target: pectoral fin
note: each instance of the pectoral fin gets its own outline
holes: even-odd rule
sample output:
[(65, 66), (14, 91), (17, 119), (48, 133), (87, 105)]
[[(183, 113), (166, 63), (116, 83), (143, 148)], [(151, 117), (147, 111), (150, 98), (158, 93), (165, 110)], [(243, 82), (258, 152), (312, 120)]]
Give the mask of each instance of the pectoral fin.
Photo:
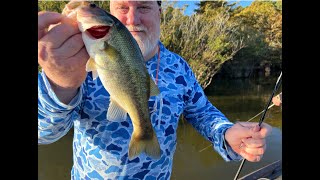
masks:
[(149, 78), (150, 86), (150, 96), (155, 96), (159, 94), (160, 92), (159, 88), (157, 86), (152, 80), (153, 79)]
[(87, 62), (86, 67), (86, 71), (88, 72), (92, 71), (93, 79), (94, 81), (98, 76), (97, 70), (95, 62), (93, 58), (89, 58), (89, 60)]
[(110, 99), (110, 102), (109, 107), (107, 113), (107, 120), (117, 122), (125, 121), (127, 118), (127, 113), (123, 108), (119, 106), (117, 102), (112, 99)]

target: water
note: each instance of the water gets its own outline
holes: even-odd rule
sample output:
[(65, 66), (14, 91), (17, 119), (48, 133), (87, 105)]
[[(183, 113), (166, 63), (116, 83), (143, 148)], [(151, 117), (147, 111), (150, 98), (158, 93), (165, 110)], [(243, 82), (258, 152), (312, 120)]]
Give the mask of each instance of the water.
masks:
[[(220, 155), (213, 150), (212, 146), (208, 147), (210, 143), (197, 133), (190, 124), (182, 121), (178, 130), (178, 141), (174, 162), (172, 178), (174, 180), (187, 179), (199, 179), (203, 180), (222, 179), (233, 179), (239, 167), (241, 162), (231, 162), (227, 163), (222, 159)], [(260, 79), (252, 80), (248, 79), (244, 80), (219, 80), (206, 91), (209, 100), (233, 122), (238, 121), (247, 121), (263, 110), (267, 104), (273, 90), (277, 77), (271, 77), (266, 79)], [(280, 107), (274, 106), (267, 111), (264, 121), (274, 127), (272, 133), (267, 139), (268, 146), (264, 156), (260, 162), (254, 163), (247, 161), (244, 165), (239, 176), (241, 177), (270, 163), (282, 159), (282, 112)], [(253, 122), (258, 122), (262, 114), (261, 114), (251, 121)], [(281, 87), (277, 92), (277, 93), (281, 91)]]
[[(191, 125), (184, 121), (179, 122), (177, 146), (176, 152), (174, 158), (172, 180), (189, 179), (200, 179), (204, 180), (221, 179), (233, 179), (239, 167), (240, 162), (225, 162), (220, 155), (215, 152), (212, 147), (206, 148), (211, 144), (201, 136)], [(271, 94), (275, 84), (277, 77), (264, 77), (259, 79), (231, 80), (215, 80), (213, 86), (208, 87), (205, 91), (209, 100), (233, 122), (238, 121), (246, 121), (260, 112), (264, 109)], [(38, 175), (39, 179), (52, 180), (70, 180), (70, 173), (72, 165), (72, 142), (73, 132), (71, 129), (68, 134), (55, 143), (48, 145), (38, 145)], [(280, 107), (274, 106), (267, 111), (267, 113), (264, 121), (274, 127), (271, 135), (267, 139), (268, 146), (264, 156), (260, 162), (254, 163), (246, 161), (239, 176), (241, 177), (250, 172), (258, 169), (268, 164), (277, 160), (282, 159), (282, 112)], [(259, 121), (261, 115), (251, 121)]]

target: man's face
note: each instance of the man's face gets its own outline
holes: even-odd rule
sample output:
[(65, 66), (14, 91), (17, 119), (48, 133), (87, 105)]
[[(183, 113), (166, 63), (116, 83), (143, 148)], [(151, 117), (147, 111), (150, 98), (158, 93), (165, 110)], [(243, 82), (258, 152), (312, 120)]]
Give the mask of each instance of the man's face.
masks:
[(110, 2), (110, 13), (119, 19), (129, 30), (138, 43), (144, 57), (148, 57), (155, 51), (160, 34), (160, 8), (156, 1), (121, 1), (115, 0)]

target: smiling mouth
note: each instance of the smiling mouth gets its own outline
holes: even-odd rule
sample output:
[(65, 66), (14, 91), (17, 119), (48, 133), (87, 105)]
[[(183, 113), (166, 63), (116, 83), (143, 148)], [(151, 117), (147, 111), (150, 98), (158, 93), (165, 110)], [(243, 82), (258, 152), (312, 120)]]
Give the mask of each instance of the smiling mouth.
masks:
[(99, 39), (104, 37), (109, 32), (110, 28), (110, 26), (94, 26), (86, 30), (87, 32), (88, 33), (93, 37), (96, 39)]

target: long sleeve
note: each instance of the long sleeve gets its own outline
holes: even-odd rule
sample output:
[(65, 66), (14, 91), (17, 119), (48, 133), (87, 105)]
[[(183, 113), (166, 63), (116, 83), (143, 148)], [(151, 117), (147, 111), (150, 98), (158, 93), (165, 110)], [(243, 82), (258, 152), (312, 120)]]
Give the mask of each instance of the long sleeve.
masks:
[(80, 106), (84, 91), (84, 86), (81, 86), (79, 91), (77, 95), (73, 98), (71, 102), (67, 105), (59, 101), (59, 100), (51, 88), (50, 84), (44, 72), (38, 73), (38, 144), (47, 144), (52, 143), (56, 141), (65, 135), (71, 128), (73, 124), (73, 120), (78, 118), (80, 109)]
[(185, 95), (185, 109), (183, 113), (185, 117), (199, 133), (212, 143), (214, 148), (222, 157), (225, 161), (236, 160), (240, 160), (242, 157), (233, 151), (232, 149), (225, 141), (224, 135), (227, 129), (231, 127), (234, 124), (228, 120), (223, 113), (222, 113), (215, 107), (211, 103), (207, 98), (204, 93), (203, 89), (197, 81), (192, 71), (185, 62), (185, 71), (188, 84)]

